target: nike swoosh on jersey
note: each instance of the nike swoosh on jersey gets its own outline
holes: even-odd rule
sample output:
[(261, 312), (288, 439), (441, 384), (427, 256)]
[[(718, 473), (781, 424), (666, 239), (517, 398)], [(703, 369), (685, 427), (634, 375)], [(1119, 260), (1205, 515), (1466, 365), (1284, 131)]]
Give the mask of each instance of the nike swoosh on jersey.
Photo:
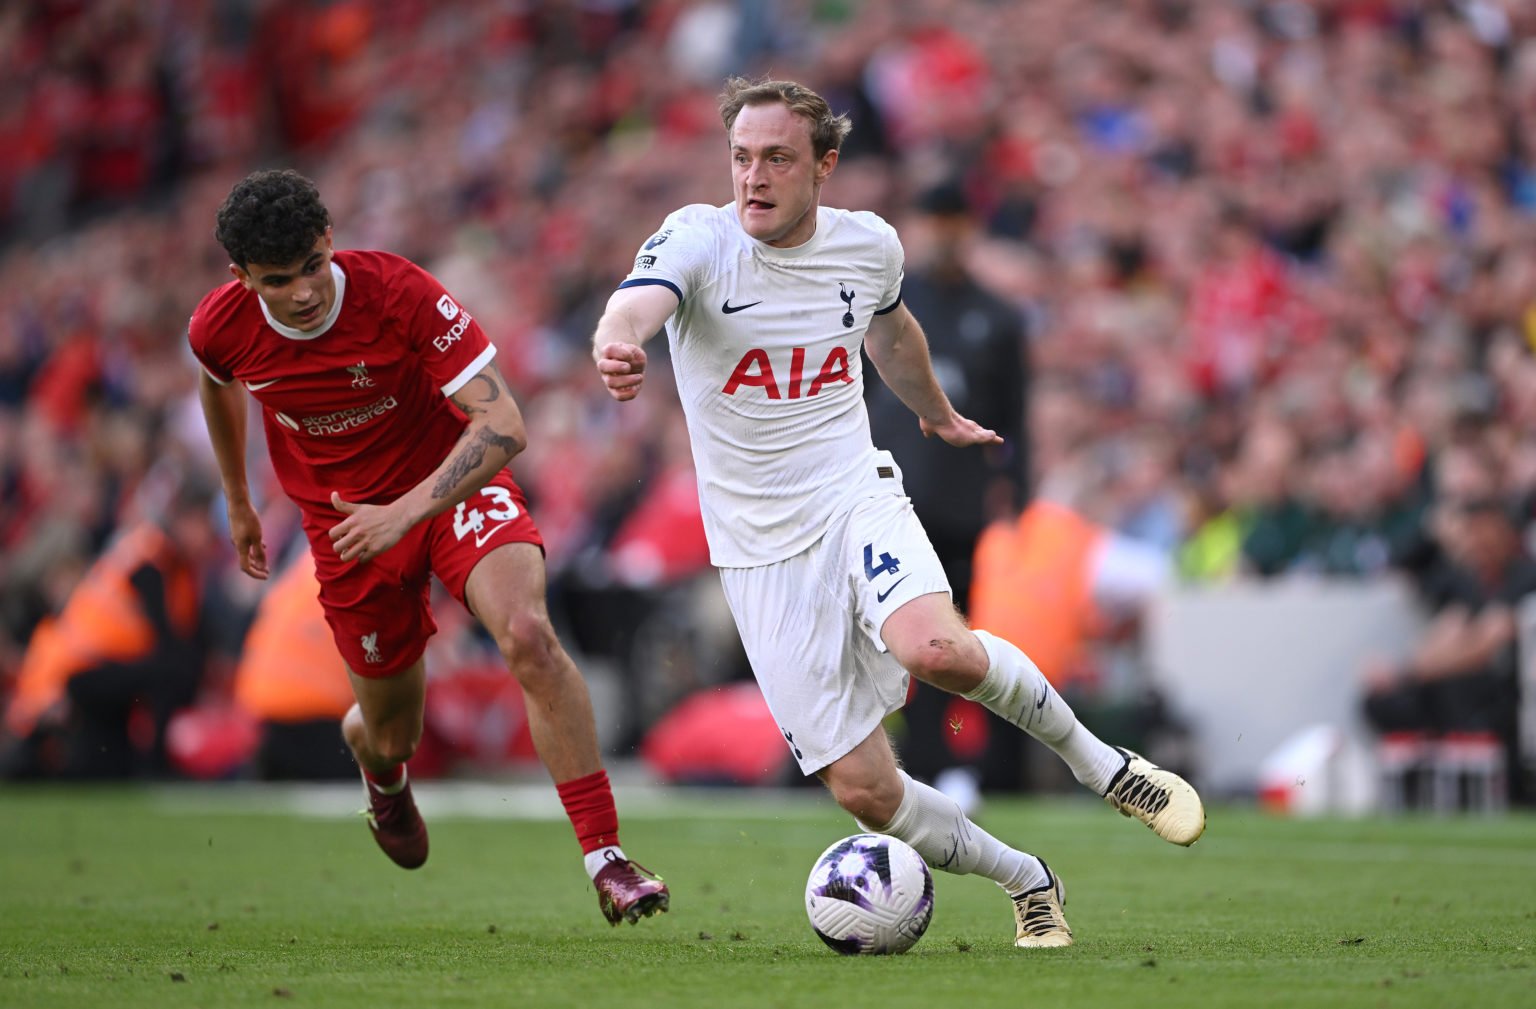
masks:
[(730, 303), (728, 298), (722, 303), (722, 313), (727, 315), (736, 313), (755, 306), (761, 304), (761, 300), (743, 305), (733, 306)]
[(883, 603), (888, 596), (894, 591), (897, 587), (911, 575), (904, 575), (895, 582), (891, 584), (889, 588), (883, 593), (877, 593), (877, 602)]
[(249, 382), (245, 383), (247, 389), (252, 392), (259, 391), (268, 387), (276, 383), (280, 378), (258, 383)]
[(478, 533), (475, 536), (475, 544), (477, 549), (482, 547), (489, 539), (493, 535), (500, 529), (511, 523), (509, 522), (503, 522), (489, 529), (483, 536)]

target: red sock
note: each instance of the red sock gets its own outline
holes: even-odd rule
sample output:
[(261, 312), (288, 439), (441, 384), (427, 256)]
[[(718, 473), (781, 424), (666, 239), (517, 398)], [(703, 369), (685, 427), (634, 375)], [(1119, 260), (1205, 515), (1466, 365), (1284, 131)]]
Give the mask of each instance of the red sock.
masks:
[(383, 790), (392, 788), (399, 784), (404, 773), (406, 765), (402, 763), (397, 765), (388, 772), (378, 773), (371, 771), (365, 767), (363, 771), (365, 779), (378, 788)]
[(618, 819), (609, 781), (605, 769), (592, 774), (556, 785), (557, 791), (585, 854), (604, 847), (618, 844)]

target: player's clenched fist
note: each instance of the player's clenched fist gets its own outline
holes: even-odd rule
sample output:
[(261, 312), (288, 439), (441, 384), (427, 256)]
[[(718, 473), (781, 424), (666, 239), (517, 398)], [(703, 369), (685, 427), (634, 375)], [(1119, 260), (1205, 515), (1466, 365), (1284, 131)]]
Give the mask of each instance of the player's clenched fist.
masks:
[(638, 393), (643, 382), (646, 363), (646, 352), (638, 345), (620, 342), (604, 344), (596, 353), (595, 358), (598, 370), (611, 395), (620, 402), (632, 400)]

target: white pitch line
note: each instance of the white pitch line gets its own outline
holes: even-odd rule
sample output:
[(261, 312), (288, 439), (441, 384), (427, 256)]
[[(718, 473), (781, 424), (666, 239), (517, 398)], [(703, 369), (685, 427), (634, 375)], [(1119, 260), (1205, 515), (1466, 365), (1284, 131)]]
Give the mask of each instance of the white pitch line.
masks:
[[(835, 803), (819, 789), (713, 789), (619, 784), (614, 789), (623, 819), (753, 820), (762, 821), (836, 812)], [(238, 782), (209, 785), (195, 784), (166, 786), (153, 790), (155, 804), (167, 812), (251, 815), (289, 815), (333, 820), (363, 807), (365, 801), (361, 783), (312, 783), (292, 784)], [(434, 819), (466, 819), (560, 821), (566, 817), (553, 784), (448, 781), (425, 781), (412, 784), (422, 815)]]

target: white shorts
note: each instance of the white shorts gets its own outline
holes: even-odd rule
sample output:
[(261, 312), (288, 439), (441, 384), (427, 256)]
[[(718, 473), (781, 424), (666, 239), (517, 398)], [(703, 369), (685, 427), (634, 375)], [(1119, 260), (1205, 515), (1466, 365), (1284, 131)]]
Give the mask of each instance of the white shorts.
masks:
[(843, 756), (870, 736), (886, 716), (904, 705), (909, 675), (886, 650), (880, 634), (885, 620), (902, 605), (922, 595), (951, 592), (945, 573), (901, 486), (898, 470), (887, 493), (861, 499), (832, 521), (824, 536), (809, 548), (786, 560), (752, 568), (721, 568), (722, 583), (748, 657), (768, 705), (803, 773), (812, 774)]

